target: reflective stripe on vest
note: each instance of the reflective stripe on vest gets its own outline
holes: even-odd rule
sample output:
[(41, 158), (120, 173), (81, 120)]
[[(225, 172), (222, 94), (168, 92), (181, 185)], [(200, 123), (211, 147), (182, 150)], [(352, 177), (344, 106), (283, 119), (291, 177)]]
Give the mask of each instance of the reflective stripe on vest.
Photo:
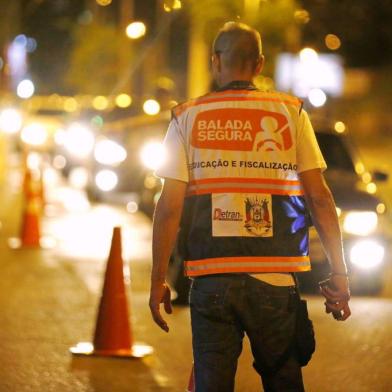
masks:
[(211, 274), (245, 272), (253, 273), (260, 272), (299, 272), (311, 270), (310, 264), (310, 260), (308, 256), (286, 257), (277, 256), (273, 257), (240, 257), (226, 257), (187, 261), (185, 263), (185, 272), (187, 276), (198, 276)]
[(295, 181), (274, 179), (248, 178), (210, 178), (208, 179), (194, 180), (189, 183), (187, 190), (187, 196), (214, 193), (236, 193), (240, 192), (257, 193), (262, 193), (282, 195), (302, 196), (303, 192), (299, 181)]

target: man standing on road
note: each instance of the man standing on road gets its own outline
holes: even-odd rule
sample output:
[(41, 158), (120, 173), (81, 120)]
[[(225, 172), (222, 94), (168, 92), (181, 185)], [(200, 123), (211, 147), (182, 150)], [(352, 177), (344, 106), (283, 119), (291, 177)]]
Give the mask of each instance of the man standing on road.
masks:
[(301, 368), (294, 343), (298, 297), (292, 273), (310, 270), (308, 243), (309, 210), (326, 252), (331, 267), (330, 286), (321, 290), (326, 299), (326, 312), (332, 312), (343, 321), (350, 315), (347, 272), (342, 249), (341, 236), (334, 201), (322, 175), (326, 165), (318, 146), (312, 127), (299, 99), (282, 93), (259, 91), (252, 82), (263, 67), (260, 33), (241, 23), (228, 22), (219, 32), (213, 44), (212, 73), (219, 90), (175, 107), (165, 142), (168, 153), (168, 163), (156, 173), (166, 180), (155, 212), (153, 228), (153, 264), (151, 280), (150, 307), (155, 322), (166, 332), (170, 329), (160, 313), (160, 303), (164, 304), (165, 311), (171, 314), (170, 291), (165, 282), (168, 261), (180, 227), (186, 275), (193, 279), (190, 298), (196, 392), (233, 391), (238, 357), (241, 352), (244, 333), (248, 334), (254, 358), (254, 367), (260, 375), (266, 391), (304, 391)]

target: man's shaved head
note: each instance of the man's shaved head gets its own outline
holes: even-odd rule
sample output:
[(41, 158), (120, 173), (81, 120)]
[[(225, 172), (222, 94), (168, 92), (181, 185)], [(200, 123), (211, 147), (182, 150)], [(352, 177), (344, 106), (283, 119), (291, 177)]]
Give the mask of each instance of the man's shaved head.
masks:
[(228, 22), (221, 28), (217, 35), (213, 44), (213, 52), (218, 55), (220, 55), (224, 66), (230, 69), (242, 71), (249, 67), (253, 70), (255, 68), (262, 57), (262, 46), (259, 32), (245, 24), (236, 22)]

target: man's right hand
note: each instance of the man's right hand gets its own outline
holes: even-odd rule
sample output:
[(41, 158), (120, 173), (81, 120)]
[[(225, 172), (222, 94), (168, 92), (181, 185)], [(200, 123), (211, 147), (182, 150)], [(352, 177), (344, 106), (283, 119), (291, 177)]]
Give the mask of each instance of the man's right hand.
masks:
[(334, 275), (332, 274), (328, 281), (328, 284), (319, 287), (322, 294), (326, 299), (325, 305), (326, 309), (326, 313), (331, 313), (336, 320), (343, 321), (347, 319), (351, 315), (351, 311), (348, 303), (350, 298), (350, 293), (348, 279), (345, 275)]
[(172, 313), (171, 298), (171, 294), (170, 289), (166, 283), (152, 282), (151, 287), (149, 304), (152, 316), (156, 324), (162, 329), (166, 332), (169, 332), (169, 328), (167, 323), (161, 315), (160, 308), (161, 303), (163, 303), (166, 313), (170, 314)]

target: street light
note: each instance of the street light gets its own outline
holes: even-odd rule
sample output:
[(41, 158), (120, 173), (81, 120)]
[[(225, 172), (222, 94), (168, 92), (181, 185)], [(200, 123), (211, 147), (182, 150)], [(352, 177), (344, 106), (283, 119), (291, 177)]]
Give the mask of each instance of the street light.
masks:
[(126, 35), (131, 39), (138, 39), (145, 35), (146, 33), (146, 25), (142, 22), (133, 22), (129, 24), (126, 29)]

